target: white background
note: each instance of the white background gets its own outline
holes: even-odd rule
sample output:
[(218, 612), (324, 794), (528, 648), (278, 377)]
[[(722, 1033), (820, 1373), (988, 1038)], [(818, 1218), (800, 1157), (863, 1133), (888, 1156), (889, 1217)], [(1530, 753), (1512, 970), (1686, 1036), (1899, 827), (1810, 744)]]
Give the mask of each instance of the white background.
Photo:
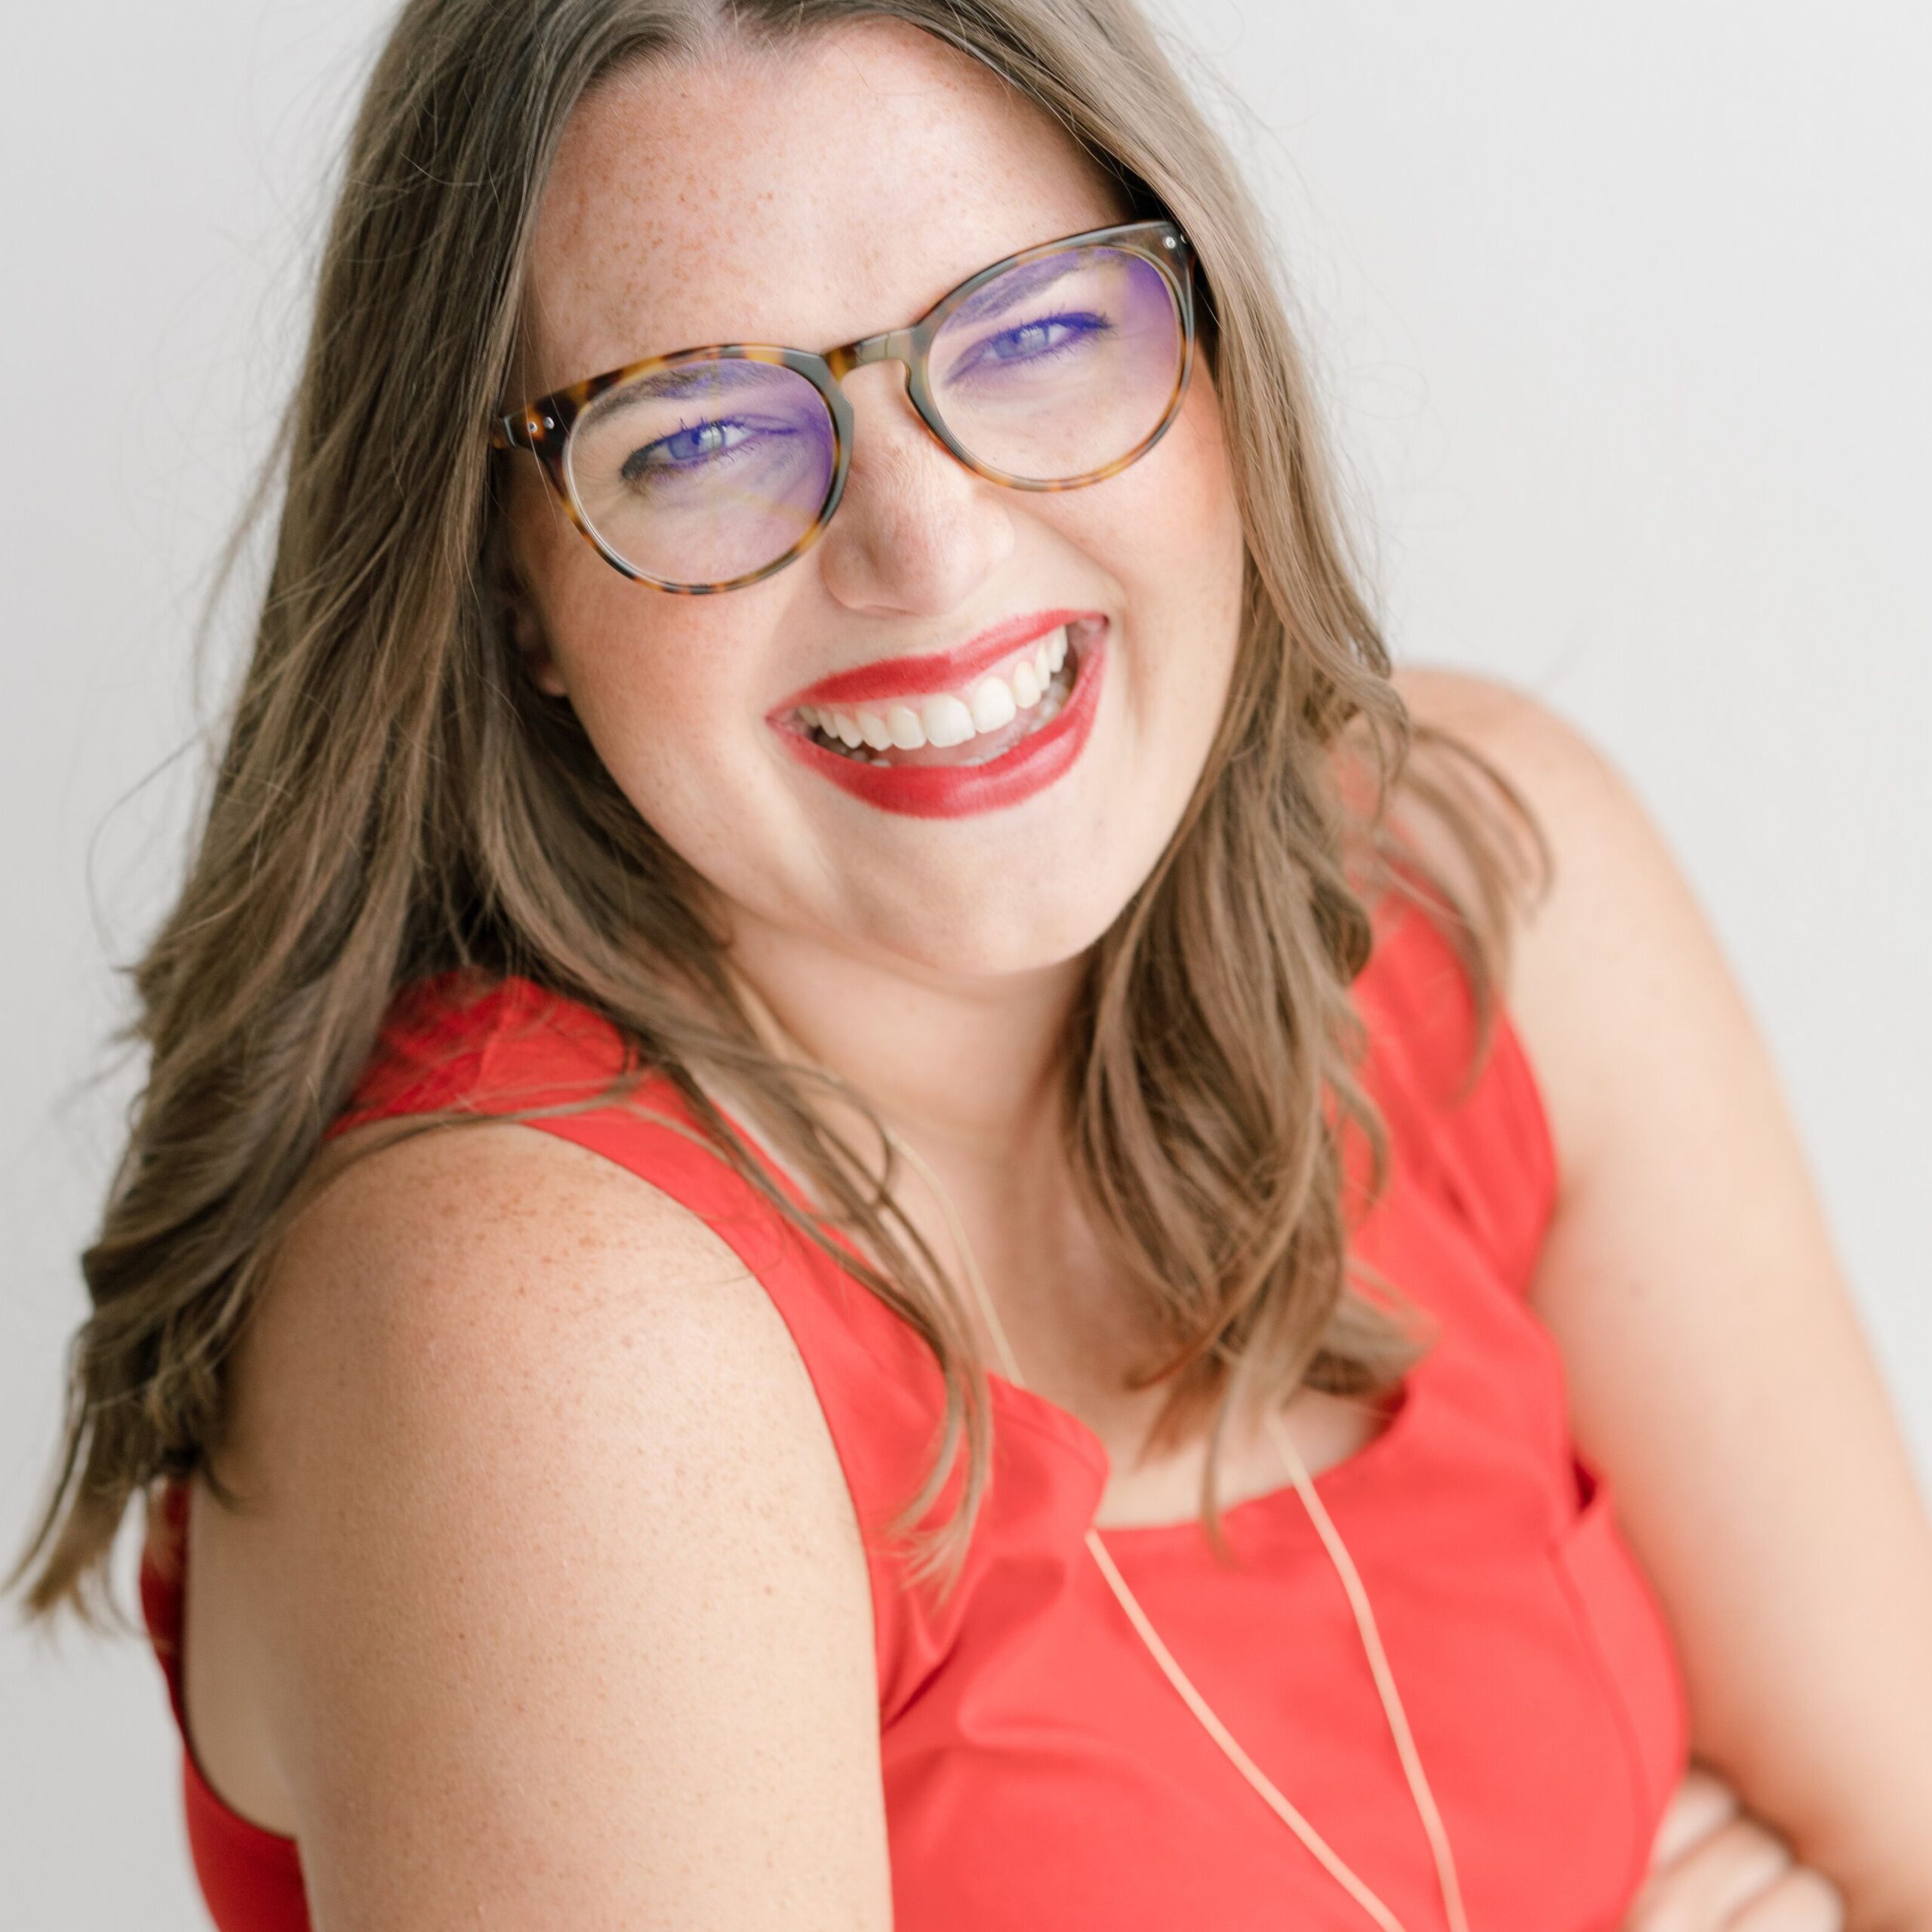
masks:
[[(1926, 982), (1932, 924), (1928, 430), (1932, 16), (1903, 0), (1840, 9), (1638, 0), (1614, 10), (1476, 1), (1449, 9), (1391, 0), (1186, 0), (1181, 40), (1239, 90), (1221, 113), (1276, 217), (1398, 657), (1484, 669), (1534, 691), (1593, 736), (1638, 787), (1697, 886), (1774, 1049), (1921, 1476), (1932, 1469), (1932, 1341), (1920, 1192), (1932, 1178), (1932, 1061)], [(0, 801), (8, 832), (5, 1126), (0, 1126), (0, 1538), (17, 1549), (55, 1443), (62, 1351), (85, 1304), (74, 1257), (91, 1237), (136, 1069), (105, 1062), (104, 1035), (125, 1011), (118, 980), (177, 880), (202, 707), (229, 686), (226, 643), (196, 692), (189, 639), (212, 554), (247, 489), (293, 358), (327, 165), (386, 8), (358, 0), (100, 1), (35, 11), (11, 35), (5, 158), (5, 637), (0, 645)], [(155, 1663), (139, 1644), (34, 1641), (0, 1626), (0, 1921), (38, 1928), (203, 1926), (181, 1834), (177, 1743)], [(133, 1607), (132, 1540), (116, 1570)]]

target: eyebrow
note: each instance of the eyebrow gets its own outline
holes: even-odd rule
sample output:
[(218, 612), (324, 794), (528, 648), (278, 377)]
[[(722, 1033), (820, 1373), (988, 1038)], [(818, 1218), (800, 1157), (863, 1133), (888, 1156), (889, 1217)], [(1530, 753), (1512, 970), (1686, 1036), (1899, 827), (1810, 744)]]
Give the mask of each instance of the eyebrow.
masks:
[(647, 375), (623, 386), (616, 399), (621, 401), (695, 395), (728, 396), (771, 387), (774, 377), (783, 377), (786, 372), (773, 364), (735, 358), (673, 366)]
[[(730, 397), (768, 386), (776, 365), (737, 358), (672, 366), (626, 383), (614, 401), (623, 404), (645, 400), (686, 397), (696, 394)], [(1085, 265), (1086, 251), (1069, 251), (1008, 270), (968, 297), (951, 312), (949, 319), (968, 322), (1004, 312)]]
[(1008, 271), (969, 297), (952, 311), (950, 319), (970, 321), (988, 315), (1004, 312), (1021, 300), (1084, 266), (1086, 251), (1081, 250), (1050, 256)]

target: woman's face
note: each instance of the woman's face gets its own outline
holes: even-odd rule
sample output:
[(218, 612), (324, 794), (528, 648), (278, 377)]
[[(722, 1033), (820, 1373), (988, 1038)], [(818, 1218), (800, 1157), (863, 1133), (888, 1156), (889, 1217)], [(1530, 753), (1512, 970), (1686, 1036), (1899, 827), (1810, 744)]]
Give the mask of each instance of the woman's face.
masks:
[[(1208, 370), (1199, 356), (1181, 415), (1144, 457), (1103, 482), (1064, 492), (1017, 491), (968, 472), (932, 436), (909, 402), (901, 365), (872, 365), (847, 378), (856, 425), (849, 479), (837, 513), (813, 548), (770, 578), (715, 595), (671, 595), (627, 580), (591, 549), (544, 488), (534, 459), (517, 457), (509, 504), (513, 550), (528, 601), (518, 632), (543, 688), (568, 697), (599, 756), (643, 817), (710, 883), (735, 934), (755, 921), (762, 940), (798, 940), (930, 975), (1010, 974), (1072, 958), (1101, 934), (1155, 863), (1198, 778), (1223, 709), (1235, 653), (1243, 546)], [(965, 56), (901, 23), (870, 20), (842, 26), (783, 52), (632, 69), (584, 100), (569, 125), (538, 217), (524, 356), (509, 404), (606, 368), (690, 346), (749, 340), (817, 349), (904, 325), (976, 269), (1031, 245), (1130, 218), (1109, 186), (1051, 118)], [(909, 811), (855, 795), (795, 741), (796, 693), (880, 660), (952, 651), (998, 625), (1074, 611), (1071, 710), (1091, 709), (1077, 756), (1020, 797), (955, 784), (950, 811)], [(983, 756), (971, 745), (878, 755), (912, 764)]]

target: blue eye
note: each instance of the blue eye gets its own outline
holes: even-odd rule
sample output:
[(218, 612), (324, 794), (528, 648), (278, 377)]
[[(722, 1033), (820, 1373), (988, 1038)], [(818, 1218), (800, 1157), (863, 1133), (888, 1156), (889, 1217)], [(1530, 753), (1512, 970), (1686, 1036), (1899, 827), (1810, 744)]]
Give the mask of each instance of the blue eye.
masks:
[(675, 432), (637, 448), (624, 460), (619, 472), (624, 481), (634, 485), (666, 478), (715, 471), (746, 454), (746, 445), (789, 432), (785, 429), (760, 429), (746, 419), (718, 419), (681, 425)]
[(1037, 368), (1088, 346), (1099, 338), (1114, 332), (1114, 325), (1106, 317), (1089, 312), (1070, 312), (1044, 316), (1005, 329), (987, 338), (949, 371), (949, 380), (991, 371)]

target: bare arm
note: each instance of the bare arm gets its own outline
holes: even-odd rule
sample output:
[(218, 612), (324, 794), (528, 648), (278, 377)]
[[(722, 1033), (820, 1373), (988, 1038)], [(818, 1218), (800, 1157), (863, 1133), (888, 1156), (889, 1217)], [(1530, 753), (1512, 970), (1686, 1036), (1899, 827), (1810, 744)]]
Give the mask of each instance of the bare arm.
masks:
[(1708, 926), (1661, 838), (1618, 775), (1580, 736), (1533, 701), (1481, 678), (1411, 670), (1400, 681), (1416, 712), (1460, 731), (1514, 780), (1545, 820), (1560, 872), (1549, 902), (1521, 931), (1509, 998), (1549, 1106), (1564, 1185), (1532, 1290), (1533, 1304), (1561, 1349), (1577, 1439), (1613, 1475), (1629, 1540), (1654, 1580), (1679, 1641), (1691, 1706), (1694, 1749), (1845, 1894), (1850, 1932), (1897, 1932), (1932, 1926), (1932, 1866), (1924, 1833), (1932, 1814), (1932, 1538), (1898, 1425), (1856, 1315), (1773, 1063)]
[(263, 1497), (242, 1534), (260, 1629), (267, 1743), (290, 1792), (316, 1932), (743, 1927), (881, 1932), (891, 1924), (870, 1597), (851, 1498), (812, 1386), (779, 1313), (730, 1250), (690, 1214), (623, 1169), (536, 1129), (494, 1123), (389, 1147), (341, 1177), (291, 1237), (247, 1349), (231, 1474)]

